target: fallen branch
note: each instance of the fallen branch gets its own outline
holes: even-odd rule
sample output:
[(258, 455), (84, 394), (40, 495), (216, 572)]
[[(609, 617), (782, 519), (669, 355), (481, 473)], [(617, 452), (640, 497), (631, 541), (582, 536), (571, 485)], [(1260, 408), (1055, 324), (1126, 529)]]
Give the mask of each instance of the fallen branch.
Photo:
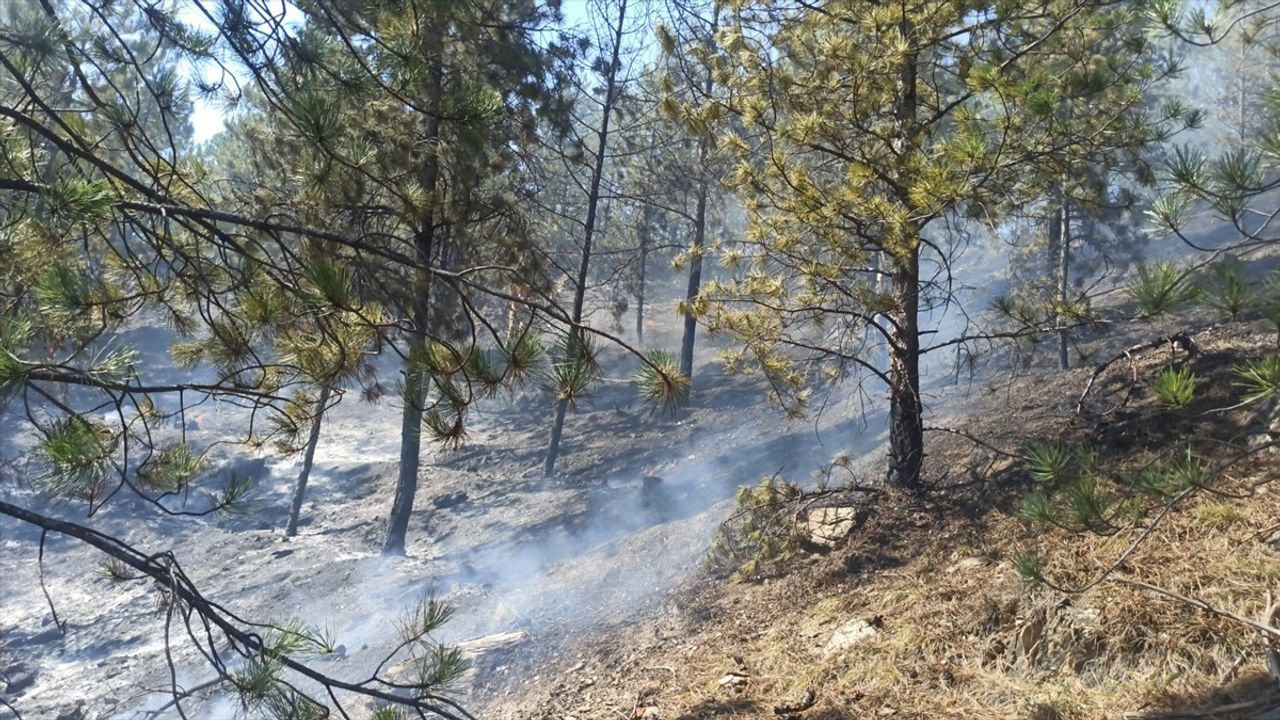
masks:
[(943, 426), (927, 426), (922, 429), (926, 432), (940, 432), (955, 435), (966, 439), (978, 446), (991, 452), (1004, 457), (1015, 459), (1021, 459), (1021, 455), (1000, 449), (965, 431), (954, 428)]
[(143, 713), (148, 720), (161, 717), (169, 708), (177, 706), (181, 701), (187, 699), (200, 692), (217, 686), (227, 681), (224, 677), (218, 676), (188, 689), (177, 690), (176, 687), (172, 692), (172, 696), (167, 702), (156, 709)]
[[(0, 513), (41, 528), (44, 533), (55, 532), (75, 539), (90, 546), (146, 575), (171, 594), (172, 602), (166, 615), (166, 651), (169, 637), (168, 624), (179, 606), (190, 637), (194, 642), (198, 638), (191, 626), (193, 620), (198, 621), (203, 635), (208, 638), (207, 647), (198, 647), (218, 674), (226, 680), (232, 679), (214, 646), (213, 634), (216, 630), (224, 636), (230, 649), (247, 658), (271, 657), (283, 667), (323, 687), (340, 715), (345, 718), (350, 717), (337, 700), (336, 690), (408, 709), (423, 719), (431, 715), (449, 720), (476, 720), (458, 702), (422, 686), (381, 683), (385, 690), (370, 683), (350, 682), (329, 676), (287, 655), (275, 652), (264, 641), (261, 630), (280, 630), (275, 626), (247, 621), (223, 606), (205, 597), (181, 568), (171, 552), (146, 554), (120, 539), (85, 526), (42, 515), (1, 500)], [(397, 690), (412, 690), (412, 697), (406, 697)], [(182, 699), (175, 682), (175, 699)], [(301, 695), (285, 680), (280, 682)]]
[(1137, 366), (1133, 354), (1165, 346), (1175, 348), (1180, 347), (1190, 356), (1199, 355), (1199, 347), (1185, 331), (1160, 337), (1131, 346), (1096, 367), (1079, 398), (1076, 406), (1075, 415), (1083, 414), (1085, 401), (1098, 380), (1111, 366), (1120, 361), (1127, 359), (1133, 376), (1124, 399), (1115, 407), (1101, 414), (1105, 415), (1111, 413), (1128, 403), (1138, 382)]
[(1228, 619), (1251, 628), (1261, 633), (1269, 639), (1271, 645), (1280, 640), (1280, 629), (1269, 624), (1274, 614), (1280, 607), (1273, 605), (1266, 611), (1266, 623), (1253, 620), (1233, 612), (1218, 608), (1198, 599), (1147, 583), (1141, 581), (1116, 577), (1111, 579), (1113, 582), (1146, 590), (1199, 609), (1214, 615)]

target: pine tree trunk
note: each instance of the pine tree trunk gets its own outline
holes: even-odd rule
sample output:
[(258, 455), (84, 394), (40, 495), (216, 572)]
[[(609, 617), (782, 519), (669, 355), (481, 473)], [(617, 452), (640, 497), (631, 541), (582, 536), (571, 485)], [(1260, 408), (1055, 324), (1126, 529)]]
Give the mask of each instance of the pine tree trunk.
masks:
[[(695, 215), (695, 224), (691, 250), (690, 268), (686, 292), (686, 301), (691, 303), (697, 296), (700, 290), (703, 263), (702, 252), (705, 242), (705, 237), (708, 185), (705, 176), (699, 182), (698, 194)], [(685, 313), (681, 350), (680, 365), (681, 374), (690, 379), (689, 393), (692, 394), (693, 359), (697, 325), (695, 316), (691, 313)], [(706, 141), (702, 140), (700, 148), (700, 167), (706, 156)]]
[[(422, 420), (428, 381), (415, 356), (426, 344), (430, 319), (431, 274), (426, 269), (433, 260), (436, 219), (434, 212), (416, 234), (414, 246), (417, 262), (424, 266), (414, 270), (412, 327), (407, 333), (408, 354), (405, 369), (400, 455), (396, 489), (383, 548), (383, 555), (404, 555), (406, 551), (406, 536), (416, 494), (420, 464)], [(440, 129), (438, 117), (428, 118), (426, 133), (428, 152), (422, 171), (422, 186), (434, 196), (439, 178), (439, 160), (437, 149)], [(437, 62), (432, 75), (432, 99), (439, 99), (442, 89), (442, 69)]]
[(649, 234), (647, 230), (640, 237), (639, 274), (636, 300), (637, 304), (635, 326), (638, 346), (643, 347), (644, 339), (644, 315), (645, 291), (649, 246)]
[(322, 419), (330, 394), (330, 389), (327, 385), (322, 388), (321, 393), (316, 403), (302, 464), (295, 487), (289, 517), (285, 534), (288, 538), (296, 536), (302, 507), (309, 478), (313, 465), (315, 453), (320, 436)]
[[(570, 349), (583, 335), (578, 326), (581, 322), (598, 210), (601, 198), (600, 190), (607, 148), (611, 116), (617, 101), (615, 89), (628, 0), (620, 0), (610, 63), (607, 70), (605, 93), (600, 128), (597, 134), (597, 149), (588, 194), (587, 214), (584, 225), (584, 240), (580, 264), (577, 275), (572, 318), (574, 325), (570, 330)], [(544, 463), (544, 475), (549, 478), (553, 475), (558, 457), (567, 407), (567, 400), (557, 403)]]
[[(703, 250), (705, 243), (709, 186), (707, 163), (709, 141), (705, 136), (699, 139), (697, 171), (699, 175), (695, 216), (695, 223), (688, 281), (685, 298), (687, 303), (692, 303), (700, 291), (703, 263)], [(685, 313), (680, 360), (680, 371), (689, 381), (688, 391), (692, 397), (693, 359), (696, 336), (696, 318), (690, 313)], [(714, 36), (718, 28), (719, 8), (716, 4), (707, 39), (708, 50), (712, 45)], [(712, 74), (709, 67), (703, 82), (702, 93), (704, 98), (710, 98), (714, 86)]]
[[(1065, 310), (1069, 295), (1069, 271), (1071, 248), (1071, 220), (1069, 202), (1065, 200), (1061, 204), (1061, 233), (1057, 272), (1058, 298), (1061, 310)], [(1060, 310), (1057, 321), (1059, 340), (1059, 367), (1062, 371), (1070, 368), (1069, 347), (1069, 334)]]
[(406, 536), (417, 488), (421, 446), (421, 430), (425, 392), (425, 377), (422, 371), (409, 364), (405, 371), (404, 407), (402, 413), (401, 446), (397, 482), (387, 533), (383, 547), (383, 555), (404, 555), (406, 551)]
[[(890, 421), (889, 434), (890, 454), (886, 484), (892, 487), (916, 489), (920, 486), (924, 455), (923, 425), (919, 367), (920, 228), (907, 228), (898, 240), (904, 246), (886, 248), (893, 267), (892, 286), (895, 302), (895, 322), (890, 341)], [(914, 171), (909, 161), (919, 148), (920, 137), (917, 55), (909, 52), (904, 58), (899, 73), (899, 95), (895, 110), (900, 146), (897, 150), (899, 164), (896, 171), (905, 177)], [(915, 34), (914, 25), (905, 12), (897, 27), (901, 36), (910, 40)], [(911, 208), (914, 203), (908, 193), (902, 193), (897, 199), (904, 207)]]
[(924, 455), (923, 410), (919, 388), (920, 384), (919, 363), (920, 350), (918, 324), (919, 304), (919, 251), (917, 247), (896, 260), (892, 281), (896, 303), (895, 326), (890, 343), (890, 448), (889, 467), (886, 482), (889, 486), (914, 489), (920, 486)]

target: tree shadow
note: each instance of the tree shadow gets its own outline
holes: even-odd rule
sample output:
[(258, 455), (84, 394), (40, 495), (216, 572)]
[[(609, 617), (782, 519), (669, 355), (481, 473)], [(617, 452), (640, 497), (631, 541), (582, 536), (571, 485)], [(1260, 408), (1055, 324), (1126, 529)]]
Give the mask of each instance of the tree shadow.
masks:
[(1265, 672), (1255, 672), (1240, 678), (1231, 684), (1205, 692), (1183, 694), (1170, 697), (1167, 701), (1159, 704), (1163, 707), (1133, 716), (1137, 720), (1173, 720), (1179, 718), (1212, 718), (1216, 720), (1280, 720), (1280, 686)]
[(747, 713), (754, 713), (761, 712), (762, 708), (754, 701), (747, 699), (722, 700), (708, 699), (675, 718), (675, 720), (704, 720), (708, 718), (731, 717), (741, 716)]

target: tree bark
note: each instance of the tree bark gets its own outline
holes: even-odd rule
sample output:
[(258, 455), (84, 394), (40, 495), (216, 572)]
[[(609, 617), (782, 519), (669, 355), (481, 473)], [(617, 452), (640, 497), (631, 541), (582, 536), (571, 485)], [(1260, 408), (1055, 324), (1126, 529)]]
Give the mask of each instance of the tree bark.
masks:
[(1062, 310), (1066, 308), (1069, 294), (1069, 269), (1071, 253), (1071, 219), (1069, 201), (1064, 199), (1060, 208), (1061, 218), (1060, 223), (1061, 233), (1057, 272), (1058, 298), (1060, 309), (1057, 320), (1059, 341), (1059, 369), (1064, 370), (1069, 369), (1070, 365), (1069, 350), (1069, 335), (1065, 325), (1065, 319), (1062, 315)]
[[(409, 352), (405, 367), (400, 456), (396, 488), (383, 549), (383, 555), (405, 555), (407, 530), (417, 489), (421, 447), (421, 427), (428, 380), (415, 357), (426, 344), (430, 319), (431, 274), (424, 269), (414, 271), (412, 326), (407, 333)], [(427, 155), (422, 172), (422, 186), (434, 195), (439, 179), (438, 145), (440, 137), (440, 120), (432, 115), (427, 121), (426, 136)], [(432, 262), (436, 226), (435, 210), (425, 224), (415, 235), (414, 247), (417, 261), (425, 267)], [(440, 98), (444, 72), (437, 61), (432, 73), (431, 97), (434, 102)]]
[[(636, 300), (636, 318), (635, 322), (637, 345), (643, 348), (644, 338), (644, 317), (645, 289), (649, 247), (649, 235), (650, 229), (646, 227), (644, 232), (640, 233), (639, 272)], [(644, 222), (648, 223), (648, 217)]]
[(300, 518), (300, 514), (320, 435), (322, 419), (330, 396), (330, 388), (326, 385), (322, 389), (316, 404), (301, 469), (295, 486), (289, 518), (285, 533), (288, 538), (296, 536)]
[[(687, 303), (692, 303), (700, 291), (703, 263), (702, 253), (705, 243), (707, 207), (709, 188), (709, 181), (706, 167), (709, 147), (708, 137), (699, 138), (697, 170), (699, 174), (696, 203), (694, 232), (691, 249), (690, 267), (685, 299)], [(685, 313), (680, 362), (681, 373), (689, 380), (688, 392), (692, 398), (693, 358), (697, 323), (693, 313)], [(716, 5), (706, 42), (710, 50), (718, 25), (719, 5)], [(709, 98), (713, 89), (713, 77), (709, 67), (702, 86), (703, 98)]]
[(920, 350), (918, 324), (919, 302), (919, 250), (917, 245), (896, 261), (892, 281), (897, 308), (890, 345), (890, 448), (889, 465), (886, 483), (891, 486), (903, 488), (917, 488), (920, 484), (924, 458), (923, 409), (919, 389), (919, 360)]
[[(621, 0), (618, 6), (617, 24), (614, 29), (613, 45), (606, 77), (605, 96), (600, 127), (597, 133), (597, 147), (588, 194), (587, 214), (584, 224), (584, 240), (575, 290), (572, 319), (575, 326), (569, 329), (571, 349), (581, 338), (582, 334), (578, 326), (581, 322), (597, 217), (601, 196), (600, 190), (607, 148), (611, 116), (616, 103), (616, 83), (628, 0)], [(567, 400), (557, 403), (544, 463), (544, 476), (549, 477), (553, 475), (559, 452), (567, 406)]]
[[(920, 227), (903, 229), (903, 235), (896, 240), (902, 245), (886, 248), (892, 267), (892, 290), (895, 298), (894, 323), (890, 341), (890, 453), (886, 484), (894, 487), (915, 489), (920, 486), (924, 455), (923, 425), (919, 367)], [(917, 52), (907, 52), (899, 72), (899, 95), (895, 114), (898, 125), (897, 172), (905, 178), (912, 172), (912, 158), (919, 146), (921, 129), (917, 114), (919, 106)], [(915, 35), (913, 22), (904, 14), (898, 28), (901, 36), (910, 44)], [(914, 203), (907, 192), (896, 198), (904, 207), (912, 208)]]

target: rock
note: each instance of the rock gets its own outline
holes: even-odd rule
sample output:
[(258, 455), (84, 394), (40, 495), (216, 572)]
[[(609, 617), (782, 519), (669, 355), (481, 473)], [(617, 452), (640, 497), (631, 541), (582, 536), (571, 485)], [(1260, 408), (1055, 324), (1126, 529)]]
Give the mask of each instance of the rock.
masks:
[(823, 657), (829, 657), (843, 652), (877, 635), (876, 622), (863, 619), (856, 619), (848, 622), (835, 631), (823, 649)]
[(719, 679), (718, 683), (720, 687), (738, 687), (745, 686), (749, 681), (749, 676), (736, 672), (728, 672)]
[(805, 519), (805, 530), (809, 539), (813, 544), (829, 548), (834, 547), (844, 540), (853, 530), (863, 518), (862, 510), (855, 507), (823, 507), (813, 509), (808, 512)]
[(950, 566), (947, 571), (950, 574), (963, 571), (970, 571), (987, 567), (993, 564), (993, 560), (985, 556), (974, 556), (964, 558)]
[(1015, 631), (1014, 648), (1017, 658), (1028, 663), (1034, 663), (1035, 657), (1042, 650), (1044, 637), (1044, 633), (1047, 621), (1045, 611), (1041, 607), (1019, 625)]

